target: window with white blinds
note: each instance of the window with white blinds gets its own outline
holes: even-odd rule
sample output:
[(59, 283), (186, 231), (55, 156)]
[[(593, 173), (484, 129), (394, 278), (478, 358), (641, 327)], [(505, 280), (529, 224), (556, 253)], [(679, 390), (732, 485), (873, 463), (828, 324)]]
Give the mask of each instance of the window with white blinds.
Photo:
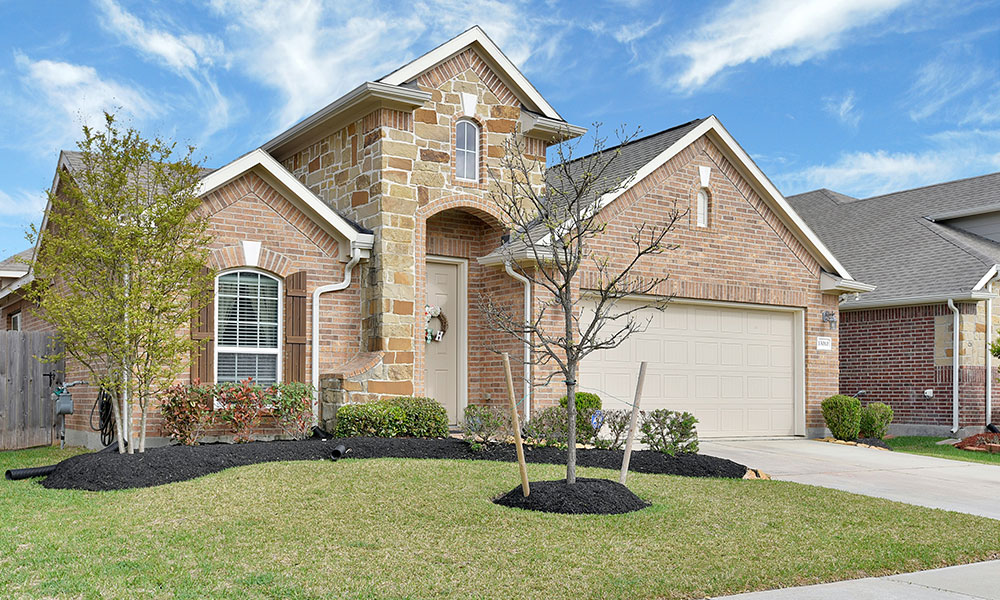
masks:
[(217, 311), (216, 322), (216, 382), (239, 382), (249, 379), (260, 385), (269, 385), (278, 381), (280, 356), (279, 343), (281, 332), (280, 281), (267, 275), (252, 271), (239, 271), (221, 274), (217, 279), (216, 300)]
[(456, 177), (463, 180), (478, 181), (479, 135), (479, 128), (474, 122), (467, 120), (460, 120), (456, 125), (456, 135), (455, 164)]

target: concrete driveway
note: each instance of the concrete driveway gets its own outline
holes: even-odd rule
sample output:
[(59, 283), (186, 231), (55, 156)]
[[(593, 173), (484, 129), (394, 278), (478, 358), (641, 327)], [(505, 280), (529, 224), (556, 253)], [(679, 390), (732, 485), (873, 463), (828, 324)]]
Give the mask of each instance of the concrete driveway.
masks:
[(700, 444), (700, 453), (726, 458), (763, 471), (775, 479), (831, 488), (923, 506), (943, 509), (1000, 519), (1000, 466), (988, 465), (800, 439), (775, 440), (703, 440)]

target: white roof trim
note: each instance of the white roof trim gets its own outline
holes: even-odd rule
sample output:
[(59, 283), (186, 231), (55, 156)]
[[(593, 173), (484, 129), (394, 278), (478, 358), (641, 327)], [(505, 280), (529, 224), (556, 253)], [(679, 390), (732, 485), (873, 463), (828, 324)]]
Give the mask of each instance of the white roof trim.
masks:
[[(663, 165), (700, 137), (713, 132), (718, 139), (733, 155), (739, 166), (743, 167), (760, 186), (774, 201), (779, 211), (784, 214), (805, 240), (813, 252), (827, 262), (830, 269), (845, 280), (854, 281), (849, 273), (788, 203), (783, 196), (744, 151), (713, 114), (641, 168), (619, 188), (606, 194), (599, 200), (590, 206), (587, 215), (598, 212)], [(540, 243), (547, 244), (550, 236), (547, 235)]]
[(562, 121), (563, 119), (478, 25), (476, 25), (447, 42), (380, 79), (381, 82), (393, 85), (400, 85), (408, 82), (474, 43), (478, 44), (491, 60), (503, 71), (502, 75), (509, 79), (523, 96), (530, 100), (544, 116)]
[(861, 293), (874, 291), (877, 287), (876, 285), (864, 283), (853, 280), (848, 280), (822, 270), (820, 277), (821, 287), (821, 291), (836, 291), (848, 293)]
[(232, 181), (251, 169), (259, 167), (287, 188), (311, 215), (320, 219), (320, 225), (327, 225), (349, 241), (352, 255), (356, 248), (371, 248), (374, 243), (374, 235), (359, 232), (352, 225), (322, 201), (264, 150), (259, 148), (214, 171), (201, 180), (197, 192), (199, 196), (205, 195)]
[(973, 287), (973, 291), (979, 291), (983, 290), (990, 280), (997, 276), (998, 270), (999, 265), (994, 264), (986, 273), (977, 284)]
[(27, 266), (23, 269), (16, 270), (10, 269), (0, 269), (0, 278), (20, 278), (28, 272)]
[(855, 310), (875, 308), (917, 305), (940, 304), (952, 300), (958, 302), (975, 302), (997, 298), (997, 294), (980, 291), (955, 294), (943, 294), (920, 296), (912, 296), (869, 301), (858, 301), (842, 300), (839, 306), (840, 310)]
[(6, 287), (0, 290), (0, 300), (2, 300), (25, 285), (26, 285), (35, 279), (33, 273), (29, 273), (24, 275), (19, 279), (13, 282)]

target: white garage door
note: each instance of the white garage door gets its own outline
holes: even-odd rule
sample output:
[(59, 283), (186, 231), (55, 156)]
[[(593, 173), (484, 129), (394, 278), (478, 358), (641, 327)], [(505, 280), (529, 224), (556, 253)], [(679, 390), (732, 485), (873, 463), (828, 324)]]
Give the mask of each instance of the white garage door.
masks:
[(652, 319), (646, 331), (635, 335), (618, 348), (592, 354), (584, 360), (579, 379), (583, 389), (600, 393), (605, 408), (628, 408), (620, 399), (632, 400), (640, 362), (646, 360), (648, 364), (641, 407), (646, 410), (661, 408), (690, 412), (699, 419), (698, 432), (701, 437), (772, 436), (795, 434), (795, 313), (671, 302), (664, 312), (650, 311)]

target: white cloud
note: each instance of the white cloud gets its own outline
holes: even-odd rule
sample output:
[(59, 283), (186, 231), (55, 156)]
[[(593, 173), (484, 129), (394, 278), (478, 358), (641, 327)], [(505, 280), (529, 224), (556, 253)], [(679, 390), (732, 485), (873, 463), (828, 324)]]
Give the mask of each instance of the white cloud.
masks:
[(40, 192), (31, 192), (24, 190), (18, 190), (13, 196), (0, 189), (0, 216), (7, 217), (19, 217), (32, 219), (41, 217), (46, 205), (47, 199), (45, 194)]
[(187, 33), (176, 35), (158, 28), (151, 27), (135, 16), (122, 8), (115, 0), (97, 0), (96, 3), (103, 13), (102, 26), (122, 38), (126, 43), (155, 58), (170, 68), (181, 73), (194, 71), (202, 64), (212, 64), (214, 58), (222, 55), (224, 51), (222, 43), (216, 38), (212, 36)]
[(909, 113), (910, 117), (916, 121), (928, 118), (940, 112), (957, 99), (987, 83), (995, 81), (997, 76), (995, 69), (989, 69), (975, 61), (972, 57), (946, 54), (920, 67), (915, 80), (907, 96), (914, 106)]
[(522, 3), (493, 0), (425, 0), (392, 8), (364, 3), (334, 3), (306, 2), (294, 4), (268, 0), (213, 0), (211, 6), (215, 13), (228, 21), (227, 44), (234, 65), (264, 86), (277, 90), (283, 98), (273, 125), (280, 130), (327, 104), (364, 81), (378, 78), (478, 22), (514, 63), (529, 71), (536, 65), (552, 59), (560, 53), (560, 35), (542, 34), (543, 22)]
[(203, 118), (207, 125), (202, 134), (205, 138), (230, 124), (230, 102), (220, 91), (210, 69), (216, 60), (225, 58), (224, 44), (217, 37), (186, 32), (173, 33), (148, 24), (123, 8), (114, 0), (95, 0), (102, 13), (100, 20), (102, 26), (148, 58), (168, 68), (186, 79), (195, 90), (195, 101), (191, 109)]
[(842, 123), (852, 128), (856, 128), (860, 122), (861, 116), (861, 111), (856, 108), (856, 96), (854, 90), (849, 90), (844, 96), (839, 98), (831, 97), (825, 99), (824, 109), (829, 113), (835, 117)]
[(840, 47), (847, 32), (881, 19), (910, 0), (756, 0), (752, 2), (736, 0), (717, 12), (715, 17), (690, 34), (688, 41), (681, 42), (670, 50), (670, 54), (688, 59), (689, 64), (677, 78), (677, 83), (684, 89), (691, 90), (703, 86), (717, 74), (728, 68), (765, 59), (779, 63), (796, 65)]
[(818, 165), (776, 177), (787, 193), (797, 193), (818, 188), (828, 188), (857, 197), (866, 197), (1000, 170), (1000, 130), (945, 131), (928, 137), (928, 148), (913, 152), (893, 152), (881, 150), (844, 153), (834, 164)]
[(52, 60), (35, 60), (15, 50), (15, 64), (20, 72), (26, 94), (19, 98), (17, 109), (22, 116), (19, 126), (29, 131), (24, 142), (47, 154), (57, 146), (64, 146), (79, 138), (81, 124), (102, 124), (104, 111), (113, 112), (122, 116), (140, 119), (157, 115), (163, 108), (140, 89), (129, 84), (103, 78), (94, 67)]

